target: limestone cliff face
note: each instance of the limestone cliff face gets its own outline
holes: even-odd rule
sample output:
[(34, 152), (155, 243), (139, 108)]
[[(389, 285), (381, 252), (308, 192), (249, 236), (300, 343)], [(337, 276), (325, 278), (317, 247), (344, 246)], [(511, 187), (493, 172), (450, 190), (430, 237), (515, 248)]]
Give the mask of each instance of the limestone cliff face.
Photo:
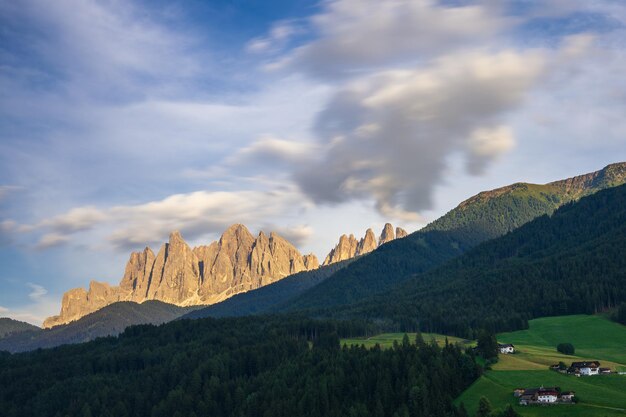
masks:
[(147, 246), (143, 252), (133, 252), (126, 266), (125, 272), (120, 285), (121, 290), (132, 294), (131, 301), (138, 301), (142, 299), (146, 296), (150, 282), (150, 277), (155, 260), (155, 256), (152, 250)]
[(60, 314), (49, 318), (43, 323), (46, 328), (74, 321), (105, 306), (118, 301), (136, 301), (157, 300), (178, 305), (214, 304), (236, 294), (266, 285), (297, 272), (319, 268), (319, 263), (315, 255), (301, 255), (296, 248), (286, 240), (274, 233), (267, 236), (262, 232), (255, 238), (245, 226), (237, 224), (227, 229), (218, 241), (206, 246), (200, 246), (192, 249), (177, 231), (171, 234), (168, 242), (162, 246), (156, 256), (150, 248), (131, 254), (119, 287), (92, 281), (88, 291), (81, 288), (71, 290), (64, 294)]
[(399, 239), (407, 236), (409, 234), (403, 228), (397, 227), (396, 228), (396, 239)]
[(386, 223), (380, 236), (379, 241), (379, 246), (380, 246), (395, 239), (395, 235), (393, 226), (389, 223)]
[(344, 234), (340, 237), (339, 242), (330, 252), (325, 259), (323, 265), (328, 265), (369, 253), (376, 249), (381, 245), (395, 239), (407, 236), (407, 232), (403, 229), (398, 227), (395, 233), (392, 224), (386, 223), (378, 240), (376, 238), (372, 229), (368, 229), (364, 237), (358, 241), (353, 235), (348, 236)]
[(371, 252), (377, 248), (377, 243), (376, 238), (372, 229), (368, 228), (364, 237), (360, 241), (357, 248), (356, 254), (359, 255), (365, 254)]
[(340, 237), (338, 244), (330, 252), (325, 259), (323, 265), (327, 265), (349, 259), (353, 258), (356, 254), (356, 250), (358, 245), (358, 242), (352, 234), (348, 236), (344, 234)]

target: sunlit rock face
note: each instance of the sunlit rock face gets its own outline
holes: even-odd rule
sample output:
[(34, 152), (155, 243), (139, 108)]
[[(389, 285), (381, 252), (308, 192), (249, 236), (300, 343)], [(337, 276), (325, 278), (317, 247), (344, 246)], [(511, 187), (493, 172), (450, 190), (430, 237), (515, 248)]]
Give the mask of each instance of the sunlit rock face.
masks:
[(48, 328), (76, 320), (105, 306), (118, 301), (136, 301), (157, 300), (182, 306), (216, 303), (239, 293), (251, 290), (277, 281), (294, 273), (319, 268), (319, 263), (314, 254), (303, 255), (289, 242), (272, 231), (268, 236), (262, 232), (255, 238), (244, 225), (236, 224), (227, 229), (218, 241), (206, 246), (200, 246), (192, 249), (178, 232), (174, 232), (156, 254), (149, 248), (131, 254), (119, 287), (92, 281), (88, 290), (81, 288), (70, 290), (64, 294), (60, 314), (45, 320), (44, 327)]
[(378, 240), (371, 228), (367, 230), (364, 237), (358, 240), (352, 235), (348, 236), (344, 234), (340, 238), (338, 243), (330, 252), (325, 259), (323, 265), (327, 265), (353, 258), (371, 252), (380, 246), (395, 239), (407, 236), (407, 232), (401, 228), (396, 228), (394, 233), (393, 225), (386, 223), (383, 229)]

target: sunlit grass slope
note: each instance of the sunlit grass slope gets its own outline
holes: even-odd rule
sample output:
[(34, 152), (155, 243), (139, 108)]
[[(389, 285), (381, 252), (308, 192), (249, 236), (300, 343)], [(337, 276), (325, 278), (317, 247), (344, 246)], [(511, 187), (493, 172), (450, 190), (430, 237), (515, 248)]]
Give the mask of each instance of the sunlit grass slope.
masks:
[[(605, 375), (579, 378), (554, 372), (547, 369), (549, 365), (562, 361), (568, 364), (573, 361), (586, 360), (599, 360), (601, 365), (618, 370), (626, 370), (626, 327), (612, 322), (601, 316), (568, 316), (543, 318), (530, 321), (528, 330), (499, 334), (498, 341), (504, 343), (513, 343), (519, 353), (512, 355), (501, 355), (498, 363), (467, 390), (457, 400), (457, 404), (463, 402), (471, 415), (475, 413), (479, 399), (483, 396), (487, 397), (495, 408), (502, 408), (511, 403), (522, 416), (602, 417), (607, 416), (626, 416), (626, 375)], [(537, 387), (542, 386), (559, 386), (563, 390), (574, 390), (580, 402), (576, 405), (538, 406), (520, 407), (512, 393), (515, 388)], [(574, 356), (563, 355), (556, 351), (556, 345), (562, 342), (569, 342), (575, 346), (576, 352)]]

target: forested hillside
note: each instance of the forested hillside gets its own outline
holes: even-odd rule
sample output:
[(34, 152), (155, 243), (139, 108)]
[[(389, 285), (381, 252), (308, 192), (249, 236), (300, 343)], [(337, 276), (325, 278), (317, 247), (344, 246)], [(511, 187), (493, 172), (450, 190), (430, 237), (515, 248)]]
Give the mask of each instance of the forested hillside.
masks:
[(349, 265), (354, 259), (347, 260), (323, 266), (315, 270), (299, 272), (281, 280), (257, 289), (236, 295), (219, 303), (187, 313), (181, 318), (188, 318), (193, 319), (207, 317), (231, 317), (258, 314), (274, 310), (283, 303), (320, 283), (339, 270)]
[(425, 228), (410, 235), (406, 238), (388, 243), (372, 253), (356, 261), (348, 267), (338, 272), (327, 280), (285, 304), (282, 309), (315, 312), (328, 308), (358, 302), (367, 297), (389, 290), (414, 274), (422, 273), (440, 265), (482, 242), (501, 236), (542, 215), (551, 214), (562, 205), (603, 189), (624, 183), (626, 179), (626, 163), (611, 164), (599, 171), (544, 185), (520, 183), (479, 194), (467, 200), (451, 211)]
[(15, 352), (54, 347), (64, 344), (86, 342), (100, 337), (117, 335), (129, 326), (139, 324), (159, 324), (171, 321), (199, 307), (180, 307), (158, 301), (148, 301), (140, 304), (133, 302), (120, 302), (109, 305), (76, 321), (49, 329), (42, 330), (38, 328), (36, 332), (31, 331), (13, 334), (0, 340), (0, 350)]
[(15, 320), (8, 318), (0, 318), (0, 339), (9, 336), (20, 333), (27, 332), (31, 333), (40, 331), (41, 329), (36, 326), (32, 325), (28, 323)]
[(324, 322), (286, 317), (266, 317), (219, 319), (181, 320), (158, 327), (145, 325), (128, 328), (119, 338), (106, 338), (85, 344), (14, 355), (0, 354), (0, 408), (2, 416), (11, 417), (97, 416), (132, 417), (265, 416), (269, 417), (320, 416), (432, 417), (461, 416), (451, 402), (480, 375), (480, 369), (471, 358), (453, 344), (440, 348), (435, 344), (418, 347), (407, 342), (390, 349), (340, 348), (338, 335), (356, 335), (365, 330), (359, 324)]
[(477, 329), (486, 328), (496, 331), (518, 330), (525, 327), (529, 319), (546, 316), (597, 312), (614, 307), (626, 300), (626, 185), (602, 191), (558, 209), (553, 216), (543, 216), (502, 237), (483, 244), (464, 255), (429, 273), (415, 276), (399, 287), (385, 294), (352, 306), (339, 313), (330, 311), (326, 313), (388, 320), (401, 328), (419, 327), (427, 331), (456, 334), (465, 337), (472, 337)]

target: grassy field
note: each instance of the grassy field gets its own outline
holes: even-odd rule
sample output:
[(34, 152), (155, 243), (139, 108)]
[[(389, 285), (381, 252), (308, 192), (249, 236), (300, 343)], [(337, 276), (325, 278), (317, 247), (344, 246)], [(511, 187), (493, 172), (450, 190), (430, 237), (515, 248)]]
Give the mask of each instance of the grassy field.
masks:
[[(401, 343), (405, 333), (386, 333), (367, 338), (341, 339), (341, 345), (363, 345), (368, 348), (374, 347), (377, 343), (383, 348), (388, 348), (392, 346), (394, 341)], [(434, 339), (442, 347), (445, 343), (446, 336), (448, 339), (449, 343), (456, 343), (467, 344), (472, 342), (460, 338), (431, 333), (422, 333), (423, 338), (427, 343)], [(408, 333), (408, 337), (412, 344), (414, 343), (416, 335), (415, 333)]]
[[(580, 378), (561, 374), (547, 369), (548, 365), (562, 361), (568, 364), (580, 360), (600, 360), (601, 366), (626, 371), (626, 327), (609, 321), (604, 317), (579, 315), (537, 319), (532, 321), (528, 330), (497, 335), (500, 343), (513, 343), (518, 353), (511, 355), (501, 355), (498, 363), (458, 398), (457, 403), (463, 402), (471, 415), (475, 412), (477, 404), (481, 396), (487, 397), (495, 408), (502, 408), (511, 403), (517, 411), (524, 416), (593, 417), (626, 416), (626, 375), (606, 375)], [(576, 405), (538, 406), (520, 407), (511, 392), (519, 387), (536, 387), (541, 386), (559, 386), (563, 390), (574, 390), (580, 402)], [(556, 345), (562, 342), (573, 343), (577, 352), (575, 356), (562, 355), (556, 351)]]

